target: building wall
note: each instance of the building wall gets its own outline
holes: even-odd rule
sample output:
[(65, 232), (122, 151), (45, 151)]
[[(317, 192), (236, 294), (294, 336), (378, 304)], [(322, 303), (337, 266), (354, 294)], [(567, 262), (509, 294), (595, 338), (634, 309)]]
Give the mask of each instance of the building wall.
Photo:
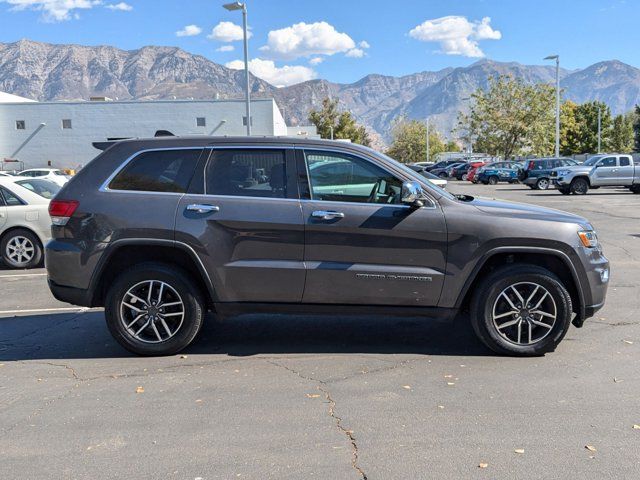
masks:
[[(241, 100), (211, 101), (157, 101), (139, 102), (133, 101), (22, 103), (0, 103), (0, 160), (11, 157), (20, 146), (31, 137), (27, 144), (15, 157), (24, 162), (25, 168), (46, 166), (49, 161), (56, 168), (77, 168), (85, 165), (99, 153), (91, 143), (113, 138), (152, 137), (157, 130), (168, 130), (177, 135), (246, 135), (246, 128), (243, 124), (246, 104)], [(252, 135), (286, 135), (287, 129), (274, 101), (268, 100), (252, 100)], [(197, 127), (196, 117), (205, 117), (206, 127)], [(71, 119), (71, 129), (62, 129), (62, 119)], [(16, 129), (16, 120), (23, 120), (26, 127), (23, 131)], [(16, 164), (6, 164), (5, 169), (14, 169)], [(40, 127), (41, 122), (47, 125)]]

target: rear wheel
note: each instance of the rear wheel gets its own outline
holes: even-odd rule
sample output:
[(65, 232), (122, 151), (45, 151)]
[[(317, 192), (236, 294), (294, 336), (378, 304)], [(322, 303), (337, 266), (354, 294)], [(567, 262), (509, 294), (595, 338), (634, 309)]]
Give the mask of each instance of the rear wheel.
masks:
[(502, 267), (494, 271), (483, 281), (473, 297), (471, 304), (471, 322), (475, 332), (484, 344), (497, 353), (518, 356), (537, 356), (553, 351), (564, 337), (570, 325), (572, 310), (571, 298), (566, 288), (553, 273), (541, 267), (520, 264)]
[(203, 323), (204, 311), (204, 301), (199, 289), (187, 273), (176, 267), (159, 263), (146, 263), (135, 266), (121, 274), (112, 285), (107, 294), (105, 312), (108, 328), (116, 340), (126, 349), (135, 354), (149, 356), (172, 355), (187, 347), (197, 335)]
[(584, 195), (588, 192), (589, 184), (587, 180), (583, 178), (576, 178), (571, 182), (570, 191), (573, 193), (579, 195)]
[(499, 178), (496, 176), (490, 176), (488, 179), (488, 183), (491, 185), (497, 185), (499, 181)]
[(550, 183), (548, 179), (546, 178), (541, 178), (537, 180), (536, 185), (536, 189), (541, 190), (547, 190), (549, 187)]
[(467, 181), (468, 179), (468, 178), (467, 174), (463, 174), (461, 178), (462, 181)]
[(5, 235), (0, 243), (0, 249), (2, 253), (2, 258), (5, 264), (11, 268), (19, 269), (20, 268), (33, 268), (39, 265), (42, 261), (43, 256), (42, 247), (37, 236), (30, 231), (22, 229), (16, 229)]

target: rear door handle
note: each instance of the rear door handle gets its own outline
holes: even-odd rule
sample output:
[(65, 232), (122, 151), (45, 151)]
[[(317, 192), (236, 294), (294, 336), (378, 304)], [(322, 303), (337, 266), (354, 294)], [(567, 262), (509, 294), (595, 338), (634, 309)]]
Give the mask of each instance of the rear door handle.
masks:
[(331, 211), (315, 211), (312, 213), (312, 217), (317, 218), (319, 218), (323, 220), (330, 220), (338, 218), (344, 218), (345, 214), (341, 212)]
[(217, 212), (221, 209), (217, 206), (208, 204), (189, 204), (186, 208), (187, 211), (190, 211), (198, 213), (206, 213)]

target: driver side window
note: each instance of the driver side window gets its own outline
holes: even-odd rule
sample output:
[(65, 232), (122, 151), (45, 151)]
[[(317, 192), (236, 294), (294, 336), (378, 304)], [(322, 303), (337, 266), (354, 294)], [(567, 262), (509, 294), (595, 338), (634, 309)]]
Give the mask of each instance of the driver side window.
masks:
[(607, 157), (600, 161), (599, 164), (600, 167), (615, 167), (616, 165), (616, 157)]
[(311, 191), (312, 200), (389, 204), (401, 204), (402, 181), (396, 178), (381, 168), (361, 158), (346, 154), (332, 152), (314, 151), (305, 151), (305, 156)]

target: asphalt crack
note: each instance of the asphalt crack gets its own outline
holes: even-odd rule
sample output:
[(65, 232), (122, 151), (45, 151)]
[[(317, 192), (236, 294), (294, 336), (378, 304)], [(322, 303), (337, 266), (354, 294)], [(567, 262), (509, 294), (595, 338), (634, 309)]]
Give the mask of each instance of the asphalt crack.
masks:
[(345, 428), (343, 424), (343, 420), (340, 416), (336, 415), (336, 402), (331, 395), (327, 382), (322, 380), (305, 375), (298, 371), (287, 366), (268, 359), (267, 362), (277, 367), (282, 368), (295, 375), (307, 381), (317, 383), (316, 387), (318, 391), (323, 393), (329, 405), (328, 414), (333, 420), (339, 432), (346, 436), (351, 446), (351, 466), (359, 475), (364, 480), (368, 480), (367, 475), (359, 464), (359, 448), (353, 431)]

